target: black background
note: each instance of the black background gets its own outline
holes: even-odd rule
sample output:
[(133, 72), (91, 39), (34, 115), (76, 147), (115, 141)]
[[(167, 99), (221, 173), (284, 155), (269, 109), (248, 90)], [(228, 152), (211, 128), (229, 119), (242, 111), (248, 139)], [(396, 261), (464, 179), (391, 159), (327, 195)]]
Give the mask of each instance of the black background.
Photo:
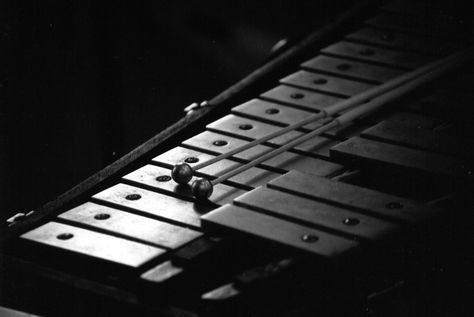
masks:
[(15, 213), (29, 211), (50, 200), (137, 146), (181, 117), (183, 108), (194, 101), (209, 99), (259, 66), (267, 57), (272, 46), (282, 38), (296, 38), (331, 20), (334, 15), (348, 6), (349, 1), (237, 1), (120, 1), (112, 2), (66, 0), (60, 1), (1, 2), (0, 10), (0, 222)]
[[(26, 212), (47, 202), (142, 143), (183, 116), (183, 108), (192, 102), (209, 99), (259, 66), (266, 60), (273, 45), (283, 38), (297, 38), (332, 20), (337, 13), (347, 8), (352, 2), (347, 0), (285, 1), (126, 1), (59, 0), (55, 1), (0, 1), (0, 223), (17, 212)], [(466, 287), (459, 287), (468, 276), (453, 278), (439, 295), (445, 302), (452, 289), (451, 297), (469, 297)], [(419, 297), (414, 297), (411, 304), (415, 305)], [(418, 304), (427, 307), (431, 302)]]

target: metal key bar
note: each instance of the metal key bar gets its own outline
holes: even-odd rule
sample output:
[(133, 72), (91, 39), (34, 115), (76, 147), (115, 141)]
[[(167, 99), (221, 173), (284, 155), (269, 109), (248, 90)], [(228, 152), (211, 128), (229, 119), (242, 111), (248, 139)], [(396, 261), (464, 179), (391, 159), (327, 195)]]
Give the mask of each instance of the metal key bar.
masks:
[(353, 33), (348, 34), (345, 38), (348, 40), (387, 47), (399, 50), (420, 52), (421, 53), (430, 55), (441, 56), (448, 54), (459, 48), (455, 43), (451, 43), (433, 38), (425, 37), (419, 37), (387, 30), (383, 30), (375, 28), (364, 27)]
[(389, 67), (393, 67), (407, 69), (414, 69), (433, 59), (431, 58), (413, 53), (397, 51), (369, 45), (343, 41), (331, 45), (321, 50), (322, 53), (344, 57), (388, 66)]
[[(258, 121), (245, 118), (233, 115), (228, 115), (214, 122), (207, 126), (209, 130), (234, 136), (247, 139), (251, 141), (264, 138), (270, 134), (281, 129), (280, 127)], [(320, 156), (325, 156), (321, 153), (328, 153), (330, 147), (338, 142), (321, 136), (317, 136), (296, 147), (295, 150), (305, 154)], [(273, 145), (280, 146), (302, 135), (302, 132), (292, 131), (291, 132), (281, 135), (273, 139), (268, 140), (267, 143)], [(247, 129), (242, 129), (241, 127), (245, 127)], [(289, 113), (291, 110), (285, 112)]]
[(383, 121), (378, 124), (364, 131), (360, 136), (378, 141), (391, 143), (398, 145), (406, 146), (437, 153), (463, 158), (474, 158), (474, 141), (467, 138), (454, 137), (437, 132), (432, 130), (422, 129), (414, 126), (393, 121)]
[[(215, 158), (215, 155), (208, 154), (201, 151), (181, 147), (177, 147), (166, 152), (154, 158), (153, 161), (157, 163), (171, 167), (177, 164), (185, 162), (193, 167), (201, 162), (205, 162)], [(266, 183), (272, 179), (279, 176), (279, 174), (262, 168), (256, 167), (246, 172), (238, 175), (228, 180), (238, 185), (243, 185), (248, 188), (258, 187), (259, 186)], [(201, 169), (199, 169), (198, 174), (212, 177), (213, 178), (218, 176), (232, 169), (242, 165), (241, 163), (226, 159), (224, 159), (207, 166)], [(212, 200), (214, 201), (219, 196), (215, 196)], [(175, 182), (171, 181), (171, 184), (176, 184)]]
[(180, 227), (156, 220), (137, 215), (116, 209), (88, 202), (59, 215), (58, 217), (62, 219), (88, 226), (88, 227), (101, 229), (107, 232), (111, 232), (116, 234), (154, 244), (160, 247), (175, 249), (201, 236), (202, 233), (186, 228)]
[(341, 205), (360, 210), (374, 216), (398, 221), (408, 223), (421, 223), (427, 219), (437, 214), (438, 210), (432, 207), (427, 207), (407, 199), (365, 188), (339, 182), (320, 177), (314, 177), (306, 175), (297, 171), (290, 171), (290, 172), (274, 180), (268, 184), (269, 187), (288, 192), (297, 195), (328, 202), (337, 205)]
[(328, 56), (321, 55), (304, 62), (301, 66), (303, 69), (312, 70), (319, 72), (323, 72), (341, 76), (352, 79), (366, 81), (372, 84), (377, 84), (382, 83), (401, 75), (403, 71), (376, 65), (372, 65), (365, 63), (347, 60)]
[(317, 255), (330, 258), (335, 258), (343, 255), (350, 251), (354, 250), (359, 244), (355, 241), (343, 238), (339, 236), (327, 233), (323, 231), (292, 223), (259, 213), (231, 205), (225, 205), (202, 217), (203, 225), (207, 228), (220, 227), (252, 235), (257, 237), (276, 242), (304, 251)]
[[(174, 182), (169, 175), (170, 173), (170, 169), (152, 165), (146, 165), (124, 176), (123, 179), (130, 181), (137, 185), (142, 185), (172, 195), (179, 197), (191, 199), (193, 198), (190, 186), (179, 185)], [(246, 191), (242, 189), (226, 185), (227, 184), (220, 184), (215, 187), (212, 195), (209, 199), (210, 202), (220, 205), (231, 202), (235, 198), (245, 193)]]
[(146, 216), (154, 216), (162, 220), (177, 224), (199, 229), (200, 225), (199, 215), (206, 213), (213, 208), (180, 199), (128, 185), (122, 184), (118, 184), (94, 195), (93, 199), (119, 206), (128, 208)]
[(365, 215), (346, 209), (325, 203), (266, 188), (258, 188), (236, 199), (234, 204), (266, 213), (292, 221), (299, 221), (309, 225), (328, 228), (345, 234), (375, 241), (379, 241), (396, 230), (398, 226), (392, 223)]
[(474, 167), (470, 161), (458, 159), (450, 157), (390, 144), (354, 137), (336, 146), (331, 149), (331, 156), (340, 161), (358, 162), (362, 164), (369, 164), (373, 166), (382, 166), (400, 168), (424, 174), (443, 176), (471, 182), (474, 174)]
[(337, 97), (323, 94), (311, 91), (288, 86), (280, 85), (260, 95), (261, 98), (282, 103), (305, 110), (314, 111), (318, 112), (330, 105), (335, 103), (342, 99)]
[(131, 267), (136, 268), (156, 257), (165, 254), (165, 250), (160, 248), (92, 231), (56, 222), (50, 222), (20, 236), (21, 238), (38, 243), (89, 256), (111, 262)]
[[(262, 167), (277, 169), (283, 172), (294, 169), (313, 174), (324, 176), (330, 175), (342, 169), (341, 165), (326, 161), (289, 152), (284, 152), (261, 163)], [(216, 154), (222, 154), (240, 147), (248, 142), (243, 140), (224, 135), (206, 131), (191, 138), (183, 142), (184, 145), (192, 147), (202, 151), (207, 151)], [(245, 162), (252, 161), (273, 149), (267, 146), (258, 145), (232, 156), (238, 159), (245, 161)]]
[(321, 92), (335, 94), (344, 97), (349, 97), (366, 90), (372, 87), (373, 85), (353, 80), (350, 80), (325, 74), (311, 72), (300, 70), (281, 79), (280, 83)]

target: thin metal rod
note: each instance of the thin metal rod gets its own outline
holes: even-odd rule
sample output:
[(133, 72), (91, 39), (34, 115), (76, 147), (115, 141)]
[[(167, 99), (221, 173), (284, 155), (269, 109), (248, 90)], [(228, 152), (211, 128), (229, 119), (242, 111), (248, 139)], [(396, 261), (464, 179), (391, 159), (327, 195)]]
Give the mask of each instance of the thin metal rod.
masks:
[(367, 114), (379, 109), (382, 106), (402, 96), (431, 81), (445, 72), (450, 70), (458, 66), (463, 62), (471, 57), (471, 50), (467, 50), (459, 54), (452, 55), (451, 58), (443, 59), (444, 62), (436, 68), (424, 73), (413, 80), (402, 85), (394, 89), (383, 95), (347, 112), (331, 121), (325, 125), (291, 141), (284, 145), (272, 151), (268, 152), (256, 159), (231, 171), (222, 175), (210, 182), (214, 185), (226, 180), (233, 176), (259, 164), (312, 138), (326, 131), (347, 123)]
[(380, 96), (345, 113), (335, 119), (341, 125), (345, 124), (379, 109), (384, 104), (401, 97), (430, 82), (444, 73), (453, 69), (459, 66), (466, 61), (474, 57), (472, 55), (473, 50), (471, 48), (451, 56), (452, 57), (443, 60), (444, 62), (436, 68), (432, 69), (420, 76)]
[(322, 127), (316, 129), (311, 132), (300, 137), (284, 145), (277, 149), (270, 151), (256, 159), (248, 163), (228, 172), (210, 182), (214, 185), (226, 180), (231, 177), (252, 167), (277, 155), (283, 152), (316, 135), (318, 135), (330, 129), (337, 127), (339, 124), (337, 121), (333, 120)]
[(196, 165), (192, 169), (195, 171), (236, 154), (274, 138), (286, 133), (294, 130), (317, 120), (329, 117), (350, 108), (360, 104), (385, 93), (390, 90), (395, 88), (413, 79), (437, 68), (441, 65), (452, 59), (457, 59), (462, 52), (431, 63), (417, 69), (411, 72), (404, 74), (389, 81), (381, 85), (373, 87), (350, 98), (336, 103), (327, 107), (320, 112), (312, 115), (305, 119), (299, 122), (278, 130), (268, 135), (245, 144), (228, 152), (219, 155), (206, 161)]
[(268, 135), (245, 144), (228, 152), (219, 155), (206, 161), (196, 165), (193, 168), (193, 170), (197, 170), (204, 167), (212, 164), (226, 158), (250, 148), (261, 144), (266, 141), (274, 138), (285, 133), (292, 131), (306, 124), (310, 123), (319, 119), (325, 118), (325, 114), (322, 112), (310, 116), (304, 120), (276, 131)]

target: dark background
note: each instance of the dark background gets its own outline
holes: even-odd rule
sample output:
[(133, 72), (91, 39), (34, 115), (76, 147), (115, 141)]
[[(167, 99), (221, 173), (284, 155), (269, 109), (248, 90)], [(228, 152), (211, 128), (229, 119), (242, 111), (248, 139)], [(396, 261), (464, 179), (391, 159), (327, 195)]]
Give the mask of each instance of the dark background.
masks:
[(66, 0), (60, 1), (0, 2), (0, 222), (18, 212), (26, 212), (50, 200), (129, 151), (183, 116), (183, 108), (194, 101), (209, 99), (262, 64), (268, 56), (273, 45), (283, 38), (295, 39), (331, 20), (337, 12), (347, 8), (349, 1), (340, 0), (298, 1), (127, 1), (105, 2), (85, 0)]
[[(184, 115), (183, 108), (193, 102), (209, 99), (259, 66), (268, 58), (271, 48), (282, 38), (296, 39), (328, 22), (354, 2), (349, 0), (233, 1), (114, 1), (71, 0), (13, 1), (0, 1), (0, 224), (11, 215), (36, 208), (60, 194), (142, 143)], [(468, 297), (470, 292), (464, 292), (467, 276), (454, 279), (440, 296), (451, 293), (453, 298), (460, 293)], [(409, 303), (416, 302), (420, 297), (414, 296)], [(448, 301), (446, 307), (459, 301)], [(420, 306), (433, 304), (420, 302)]]

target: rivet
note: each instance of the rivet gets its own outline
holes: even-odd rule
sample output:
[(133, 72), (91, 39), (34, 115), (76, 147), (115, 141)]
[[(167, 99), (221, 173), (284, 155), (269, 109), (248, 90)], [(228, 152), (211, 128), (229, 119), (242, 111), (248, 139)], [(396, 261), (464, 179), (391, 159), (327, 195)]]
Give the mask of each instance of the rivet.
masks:
[(305, 234), (301, 236), (301, 240), (307, 243), (314, 243), (319, 240), (319, 237), (315, 235), (311, 234)]
[(244, 130), (249, 130), (253, 128), (253, 126), (249, 124), (241, 124), (240, 126), (239, 124), (239, 129)]
[(137, 194), (130, 194), (125, 197), (128, 200), (133, 200), (131, 201), (137, 200), (141, 198), (141, 195)]
[(109, 216), (111, 215), (104, 213), (100, 213), (98, 214), (97, 214), (93, 217), (97, 220), (105, 220), (111, 217)]
[(167, 182), (171, 180), (171, 177), (168, 175), (161, 175), (157, 177), (156, 176), (156, 180), (159, 182)]
[(327, 83), (327, 79), (323, 78), (316, 78), (318, 79), (314, 79), (313, 82), (314, 84), (319, 85), (323, 85)]
[(343, 220), (343, 224), (350, 226), (352, 226), (356, 225), (360, 223), (360, 220), (356, 218), (347, 218)]
[(382, 40), (386, 41), (390, 41), (394, 40), (395, 37), (391, 34), (382, 34), (381, 37)]
[(342, 63), (342, 64), (337, 65), (337, 69), (343, 71), (349, 70), (349, 69), (353, 67), (351, 65), (346, 63)]
[(57, 234), (57, 239), (62, 240), (67, 240), (72, 238), (73, 236), (73, 234), (69, 233), (62, 233), (58, 235)]
[(390, 202), (386, 204), (386, 208), (391, 209), (400, 209), (404, 206), (399, 202)]
[(300, 93), (292, 93), (290, 96), (291, 98), (296, 99), (300, 99), (304, 98), (304, 94)]
[(367, 56), (373, 56), (375, 54), (375, 50), (371, 49), (368, 49), (366, 48), (361, 50), (358, 52), (362, 55)]
[(227, 141), (221, 140), (217, 140), (213, 142), (213, 145), (218, 146), (224, 146), (228, 144)]
[(200, 160), (198, 158), (194, 157), (187, 157), (184, 161), (184, 162), (189, 163), (196, 163)]
[(275, 108), (270, 108), (266, 110), (265, 113), (272, 115), (272, 114), (276, 114), (280, 112), (280, 110)]

